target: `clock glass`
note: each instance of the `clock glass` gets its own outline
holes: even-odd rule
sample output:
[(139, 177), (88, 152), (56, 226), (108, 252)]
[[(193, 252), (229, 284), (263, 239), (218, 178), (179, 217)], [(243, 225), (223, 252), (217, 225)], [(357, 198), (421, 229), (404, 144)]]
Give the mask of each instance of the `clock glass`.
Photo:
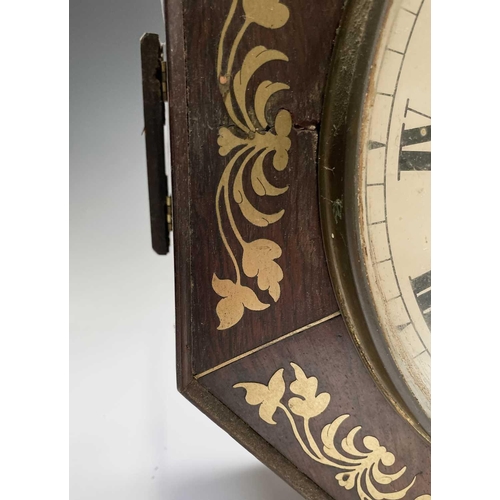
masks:
[(363, 251), (363, 265), (371, 296), (385, 344), (406, 384), (426, 415), (430, 418), (431, 299), (431, 251), (430, 212), (431, 174), (430, 29), (430, 0), (405, 0), (391, 4), (377, 45), (370, 81), (370, 91), (363, 114), (364, 125), (358, 184), (359, 229)]

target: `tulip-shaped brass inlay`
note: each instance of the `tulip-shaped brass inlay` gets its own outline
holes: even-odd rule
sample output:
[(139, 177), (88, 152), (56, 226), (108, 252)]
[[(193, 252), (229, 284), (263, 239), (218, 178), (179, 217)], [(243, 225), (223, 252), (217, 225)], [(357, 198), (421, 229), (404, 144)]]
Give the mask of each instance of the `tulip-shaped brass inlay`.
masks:
[[(273, 154), (272, 165), (276, 171), (282, 171), (287, 167), (292, 123), (290, 112), (282, 109), (276, 115), (273, 123), (268, 123), (266, 116), (266, 107), (271, 96), (278, 91), (288, 89), (288, 85), (278, 82), (262, 81), (256, 90), (252, 108), (247, 101), (247, 88), (250, 79), (263, 64), (275, 60), (288, 61), (287, 56), (279, 51), (260, 46), (255, 47), (247, 53), (238, 72), (232, 73), (238, 47), (248, 27), (253, 23), (269, 29), (277, 29), (285, 25), (289, 16), (289, 9), (278, 0), (242, 0), (244, 15), (243, 25), (235, 37), (226, 62), (224, 55), (228, 28), (233, 19), (240, 0), (233, 1), (222, 31), (218, 49), (217, 76), (225, 107), (234, 127), (220, 127), (218, 136), (219, 152), (221, 156), (233, 155), (224, 170), (219, 182), (215, 198), (215, 205), (219, 232), (225, 248), (231, 259), (235, 273), (234, 279), (221, 279), (214, 273), (212, 280), (212, 288), (221, 297), (216, 309), (220, 323), (217, 329), (222, 330), (230, 328), (240, 321), (246, 309), (260, 311), (268, 308), (271, 304), (262, 302), (251, 287), (242, 284), (242, 272), (248, 278), (256, 278), (259, 290), (266, 291), (274, 302), (278, 302), (281, 292), (280, 283), (283, 278), (282, 269), (276, 261), (282, 254), (282, 249), (276, 242), (263, 238), (247, 242), (234, 219), (232, 203), (236, 203), (245, 219), (255, 226), (265, 227), (280, 220), (284, 214), (284, 209), (270, 214), (261, 212), (250, 201), (245, 193), (244, 174), (246, 169), (250, 167), (250, 185), (257, 196), (280, 196), (288, 190), (288, 186), (276, 188), (265, 176), (264, 161), (268, 155)], [(235, 252), (227, 238), (229, 228), (241, 248), (241, 252)], [(241, 260), (236, 256), (242, 254)]]
[[(399, 500), (404, 498), (416, 481), (415, 476), (407, 486), (397, 491), (383, 492), (379, 490), (379, 485), (389, 485), (404, 475), (407, 467), (402, 467), (398, 472), (390, 474), (381, 470), (380, 465), (387, 467), (395, 464), (395, 455), (382, 446), (376, 437), (366, 435), (361, 442), (367, 451), (360, 451), (354, 441), (362, 426), (353, 427), (345, 438), (341, 440), (340, 445), (335, 444), (339, 428), (344, 421), (349, 418), (349, 414), (340, 415), (331, 423), (323, 427), (320, 444), (314, 437), (310, 427), (310, 420), (322, 414), (328, 406), (332, 397), (326, 391), (317, 395), (318, 381), (317, 377), (307, 377), (302, 368), (295, 363), (291, 363), (296, 378), (290, 385), (289, 390), (296, 395), (285, 402), (283, 401), (286, 387), (283, 368), (276, 371), (267, 385), (253, 382), (237, 383), (233, 387), (246, 389), (246, 402), (251, 405), (259, 405), (259, 417), (270, 425), (277, 425), (274, 416), (279, 409), (286, 415), (294, 435), (302, 449), (313, 461), (341, 470), (334, 476), (339, 485), (347, 490), (356, 489), (360, 500)], [(430, 500), (430, 495), (422, 495), (415, 500)]]

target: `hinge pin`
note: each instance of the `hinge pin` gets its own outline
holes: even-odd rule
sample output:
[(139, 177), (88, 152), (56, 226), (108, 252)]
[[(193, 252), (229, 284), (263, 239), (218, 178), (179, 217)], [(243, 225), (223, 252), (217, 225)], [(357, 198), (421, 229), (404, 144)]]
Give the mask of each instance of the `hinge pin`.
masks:
[(166, 199), (166, 208), (167, 206), (166, 216), (167, 224), (169, 232), (171, 232), (173, 223), (172, 222), (172, 200), (171, 196), (167, 196)]
[(161, 63), (162, 73), (162, 89), (163, 101), (166, 102), (168, 101), (167, 84), (167, 65), (166, 61), (162, 61)]

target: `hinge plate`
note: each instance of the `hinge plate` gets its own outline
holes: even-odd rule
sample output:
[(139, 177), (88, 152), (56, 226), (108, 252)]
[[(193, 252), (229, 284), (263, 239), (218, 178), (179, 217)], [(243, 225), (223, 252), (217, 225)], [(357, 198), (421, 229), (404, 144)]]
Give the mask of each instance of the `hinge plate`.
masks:
[(167, 83), (167, 62), (164, 60), (161, 61), (162, 75), (162, 93), (164, 102), (168, 102), (168, 93), (167, 88), (168, 90)]

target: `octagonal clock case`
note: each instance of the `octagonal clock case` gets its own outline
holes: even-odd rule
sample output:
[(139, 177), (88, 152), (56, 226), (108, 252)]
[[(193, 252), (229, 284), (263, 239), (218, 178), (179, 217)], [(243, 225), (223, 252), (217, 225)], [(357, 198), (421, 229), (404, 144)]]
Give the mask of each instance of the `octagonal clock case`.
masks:
[[(178, 391), (307, 499), (366, 500), (430, 500), (431, 388), (430, 384), (431, 326), (430, 184), (431, 180), (430, 39), (430, 0), (246, 0), (165, 0), (166, 44), (161, 44), (159, 35), (144, 34), (141, 43), (146, 150), (153, 249), (160, 254), (168, 253), (172, 228), (175, 271)], [(165, 170), (164, 131), (167, 105), (169, 121), (172, 195)]]

